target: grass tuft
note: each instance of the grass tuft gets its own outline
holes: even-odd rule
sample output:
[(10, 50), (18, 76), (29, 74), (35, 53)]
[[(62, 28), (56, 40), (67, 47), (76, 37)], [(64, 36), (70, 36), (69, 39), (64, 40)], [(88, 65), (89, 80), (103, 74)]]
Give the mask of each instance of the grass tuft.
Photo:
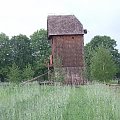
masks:
[(91, 85), (80, 86), (79, 88), (67, 86), (40, 86), (36, 84), (30, 84), (22, 86), (14, 85), (4, 86), (6, 85), (0, 85), (0, 120), (119, 120), (120, 116), (120, 87), (110, 87), (103, 84), (99, 84)]

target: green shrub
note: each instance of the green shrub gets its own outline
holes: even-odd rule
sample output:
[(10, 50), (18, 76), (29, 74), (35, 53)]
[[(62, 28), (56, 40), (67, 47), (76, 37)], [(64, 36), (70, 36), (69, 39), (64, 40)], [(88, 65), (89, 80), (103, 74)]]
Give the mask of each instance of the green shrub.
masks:
[(9, 71), (7, 77), (8, 75), (8, 80), (9, 82), (18, 83), (21, 81), (21, 75), (20, 74), (21, 72), (18, 67), (14, 62), (13, 64), (10, 68), (9, 66)]
[(31, 78), (33, 78), (34, 72), (32, 69), (31, 65), (29, 64), (28, 64), (23, 71), (22, 76), (23, 80), (33, 79)]

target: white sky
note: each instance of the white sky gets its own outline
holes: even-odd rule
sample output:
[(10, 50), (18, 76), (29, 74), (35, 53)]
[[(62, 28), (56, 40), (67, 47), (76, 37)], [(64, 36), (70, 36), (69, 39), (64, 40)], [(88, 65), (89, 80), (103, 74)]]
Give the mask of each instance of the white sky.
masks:
[(0, 32), (3, 32), (10, 37), (14, 35), (23, 34), (27, 35), (29, 38), (29, 35), (33, 34), (33, 32), (42, 28), (47, 29), (47, 16), (53, 14), (51, 15), (70, 14), (74, 15), (73, 14), (80, 20), (84, 27), (88, 30), (88, 34), (86, 35), (85, 36), (85, 43), (87, 43), (96, 35), (107, 35), (116, 40), (117, 42), (117, 47), (120, 52), (120, 40), (119, 42), (120, 34), (120, 1), (118, 0), (0, 0)]

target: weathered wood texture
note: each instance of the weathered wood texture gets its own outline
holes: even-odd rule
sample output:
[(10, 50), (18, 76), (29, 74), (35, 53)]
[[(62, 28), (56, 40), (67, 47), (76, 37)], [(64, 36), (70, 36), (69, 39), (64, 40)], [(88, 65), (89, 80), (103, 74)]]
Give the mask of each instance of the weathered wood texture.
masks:
[(84, 34), (83, 26), (79, 20), (73, 15), (50, 15), (49, 17), (48, 15), (47, 22), (48, 34), (48, 38), (50, 38), (50, 36), (59, 35), (77, 35)]
[(84, 67), (84, 31), (83, 26), (79, 20), (73, 15), (62, 15), (58, 16), (48, 16), (47, 23), (48, 34), (48, 38), (51, 42), (52, 50), (52, 57), (49, 59), (54, 61), (50, 61), (50, 65), (51, 63), (53, 64), (53, 68), (62, 68), (63, 72), (65, 72), (65, 83), (68, 84), (83, 84), (84, 82), (84, 75), (83, 77)]
[[(59, 63), (54, 63), (53, 61), (54, 67), (62, 67), (62, 69), (65, 74), (64, 73), (65, 77), (64, 75), (65, 80), (64, 83), (67, 84), (71, 84), (71, 85), (73, 84), (78, 85), (83, 84), (85, 83), (84, 70), (84, 40), (83, 35), (63, 35), (59, 36), (52, 36), (51, 43), (52, 47), (52, 51), (53, 59), (56, 59), (56, 61), (54, 61)], [(54, 65), (59, 65), (57, 66)]]
[(57, 59), (57, 60), (59, 59), (61, 61), (62, 67), (84, 67), (84, 61), (83, 57), (84, 57), (83, 53), (84, 45), (83, 39), (83, 35), (68, 35), (70, 36), (66, 35), (68, 36), (60, 35), (62, 36), (52, 36), (51, 44), (52, 46), (52, 51), (53, 59)]
[(86, 82), (84, 76), (84, 68), (80, 67), (64, 67), (63, 69), (66, 74), (65, 75), (65, 79), (64, 83), (66, 84), (70, 84), (73, 85), (71, 84), (78, 85), (85, 84)]

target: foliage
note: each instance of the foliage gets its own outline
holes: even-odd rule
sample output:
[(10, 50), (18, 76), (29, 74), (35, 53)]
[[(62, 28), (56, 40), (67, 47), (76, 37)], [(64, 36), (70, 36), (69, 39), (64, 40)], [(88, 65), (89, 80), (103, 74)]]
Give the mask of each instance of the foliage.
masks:
[(13, 36), (10, 41), (10, 45), (12, 50), (12, 58), (13, 62), (15, 62), (18, 67), (22, 70), (27, 64), (31, 64), (32, 62), (32, 51), (30, 46), (30, 42), (29, 38), (25, 35), (19, 34), (21, 35), (15, 36)]
[(63, 82), (65, 77), (64, 70), (61, 68), (54, 68), (54, 74), (55, 72), (54, 77), (53, 79), (57, 82)]
[(63, 82), (65, 79), (65, 72), (62, 66), (62, 62), (60, 57), (59, 59), (58, 55), (55, 59), (54, 57), (54, 63), (53, 61), (54, 65), (54, 78), (53, 79), (58, 82)]
[(30, 36), (31, 40), (31, 44), (33, 52), (32, 54), (33, 54), (35, 61), (37, 61), (41, 60), (45, 62), (45, 58), (46, 60), (49, 56), (50, 52), (50, 46), (49, 42), (47, 38), (47, 31), (43, 29), (39, 30), (35, 32)]
[(38, 30), (31, 35), (30, 38), (31, 40), (32, 54), (34, 62), (35, 76), (36, 76), (40, 73), (44, 71), (46, 71), (47, 67), (48, 60), (50, 53), (50, 46), (49, 42), (47, 38), (47, 31), (43, 29), (39, 29), (41, 30)]
[(8, 70), (8, 66), (12, 64), (9, 63), (11, 62), (11, 58), (10, 55), (11, 53), (9, 45), (9, 37), (5, 35), (7, 34), (2, 33), (0, 33), (0, 75), (3, 76), (1, 79), (5, 79), (3, 78), (6, 77)]
[[(85, 52), (85, 61), (86, 65), (87, 75), (88, 80), (91, 80), (91, 71), (90, 67), (91, 63), (91, 60), (93, 56), (94, 51), (99, 47), (101, 46), (109, 50), (112, 55), (113, 59), (114, 60), (116, 64), (120, 66), (120, 53), (117, 52), (119, 51), (115, 48), (117, 45), (115, 40), (110, 38), (109, 36), (101, 36), (97, 35), (99, 36), (95, 36), (89, 43), (85, 45), (85, 50), (84, 48)], [(118, 73), (120, 71), (119, 69)]]
[(34, 73), (34, 75), (32, 74), (34, 77), (38, 75), (43, 74), (47, 69), (47, 65), (50, 52), (50, 45), (47, 38), (47, 31), (43, 29), (42, 29), (33, 33), (29, 38), (25, 35), (20, 34), (16, 36), (13, 36), (11, 39), (3, 33), (0, 34), (0, 81), (4, 81), (7, 76), (7, 75), (9, 71), (9, 67), (11, 67), (14, 62), (22, 72), (27, 68), (25, 67), (29, 64), (31, 66)]
[(0, 68), (1, 68), (8, 63), (8, 61), (7, 57), (9, 54), (9, 37), (7, 36), (3, 33), (1, 33), (0, 36)]
[(97, 48), (93, 55), (92, 59), (91, 60), (91, 64), (90, 66), (91, 70), (91, 74), (92, 76), (95, 80), (104, 81), (106, 82), (112, 80), (115, 75), (117, 71), (117, 66), (116, 66), (114, 61), (113, 60), (112, 56), (109, 50), (105, 48), (101, 47)]
[(28, 80), (33, 78), (34, 72), (32, 69), (31, 65), (29, 64), (23, 69), (22, 78), (24, 80)]
[(14, 62), (13, 65), (10, 67), (9, 68), (8, 78), (9, 82), (19, 83), (20, 82), (22, 78), (21, 77), (20, 71), (18, 67)]
[[(14, 62), (22, 72), (25, 68), (29, 63), (34, 73), (34, 77), (38, 75), (43, 74), (46, 70), (47, 72), (47, 64), (49, 60), (49, 56), (51, 51), (50, 46), (50, 44), (47, 38), (47, 31), (43, 29), (40, 29), (33, 33), (29, 38), (25, 35), (19, 34), (21, 35), (13, 36), (10, 40), (9, 38), (6, 34), (2, 33), (0, 33), (0, 80), (2, 80), (2, 81), (6, 80), (8, 72), (9, 72), (9, 67), (11, 67)], [(120, 67), (120, 54), (119, 54), (117, 49), (115, 49), (116, 45), (116, 41), (112, 39), (108, 36), (95, 36), (90, 43), (88, 43), (85, 47), (85, 58), (86, 64), (87, 76), (90, 81), (91, 77), (91, 68), (90, 70), (91, 60), (94, 52), (98, 46), (102, 46), (108, 49), (112, 54), (112, 56), (116, 64), (119, 65), (119, 69)], [(120, 68), (119, 70), (116, 76), (120, 76)]]

